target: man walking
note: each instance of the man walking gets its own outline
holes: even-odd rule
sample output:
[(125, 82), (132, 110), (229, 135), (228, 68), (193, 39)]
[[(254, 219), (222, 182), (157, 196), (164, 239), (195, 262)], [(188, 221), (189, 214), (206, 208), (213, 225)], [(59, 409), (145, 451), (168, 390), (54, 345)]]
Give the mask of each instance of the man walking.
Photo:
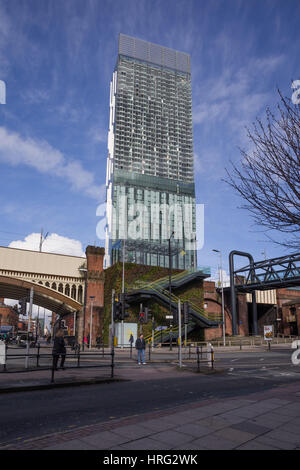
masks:
[(142, 333), (140, 336), (136, 341), (136, 345), (135, 346), (137, 350), (138, 359), (138, 363), (140, 366), (141, 362), (146, 365), (145, 360), (145, 352), (146, 344)]

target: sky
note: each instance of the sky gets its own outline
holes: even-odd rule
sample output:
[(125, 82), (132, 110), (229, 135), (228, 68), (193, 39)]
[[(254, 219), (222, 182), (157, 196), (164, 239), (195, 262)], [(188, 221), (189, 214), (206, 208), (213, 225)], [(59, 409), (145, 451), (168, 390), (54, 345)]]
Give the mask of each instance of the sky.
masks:
[(0, 80), (6, 84), (6, 103), (0, 106), (0, 245), (38, 250), (40, 228), (49, 233), (42, 250), (83, 256), (87, 244), (103, 245), (103, 241), (97, 239), (96, 229), (99, 219), (97, 207), (105, 201), (105, 186), (109, 108), (109, 85), (116, 61), (119, 32), (189, 53), (191, 57), (196, 199), (205, 206), (205, 239), (203, 247), (198, 253), (198, 265), (211, 266), (212, 274), (216, 273), (219, 257), (212, 249), (221, 249), (224, 269), (228, 268), (228, 255), (231, 250), (250, 251), (256, 260), (285, 255), (285, 249), (268, 242), (260, 227), (254, 226), (250, 214), (238, 208), (243, 202), (223, 180), (230, 161), (239, 162), (241, 148), (249, 148), (245, 127), (251, 126), (256, 117), (263, 117), (266, 107), (275, 108), (278, 101), (277, 87), (286, 96), (292, 96), (291, 82), (300, 78), (299, 50), (300, 46), (300, 3), (296, 0), (70, 0), (0, 0)]

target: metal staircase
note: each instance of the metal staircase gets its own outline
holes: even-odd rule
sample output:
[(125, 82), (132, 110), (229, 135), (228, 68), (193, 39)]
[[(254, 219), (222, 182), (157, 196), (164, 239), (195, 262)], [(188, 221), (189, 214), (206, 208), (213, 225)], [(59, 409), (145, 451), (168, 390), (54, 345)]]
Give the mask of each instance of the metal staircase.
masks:
[[(167, 276), (152, 282), (136, 282), (133, 286), (133, 290), (126, 294), (126, 301), (129, 303), (137, 303), (152, 299), (167, 308), (171, 307), (171, 312), (178, 312), (178, 302), (179, 298), (182, 303), (186, 301), (189, 302), (189, 310), (191, 320), (189, 324), (189, 332), (197, 325), (204, 328), (213, 327), (217, 327), (221, 320), (221, 315), (209, 313), (203, 308), (190, 301), (190, 300), (183, 295), (177, 296), (173, 293), (169, 294), (169, 277)], [(171, 288), (174, 290), (189, 283), (197, 278), (204, 279), (210, 275), (202, 270), (194, 271), (184, 271), (172, 276), (171, 279)], [(172, 332), (175, 338), (176, 327), (172, 327)], [(169, 336), (169, 332), (164, 329), (165, 336)], [(162, 335), (160, 331), (158, 335)]]
[[(171, 331), (172, 333), (172, 339), (177, 341), (179, 336), (179, 329), (178, 325), (176, 325), (171, 328), (167, 328), (163, 330), (158, 330), (154, 332), (153, 339), (153, 346), (157, 346), (159, 344), (165, 343), (170, 341)], [(196, 323), (192, 321), (188, 323), (187, 328), (187, 334), (189, 333), (195, 328), (196, 324)], [(145, 337), (145, 340), (147, 344), (152, 342), (152, 334)], [(181, 337), (183, 338), (185, 334), (185, 330), (183, 325), (181, 333)]]

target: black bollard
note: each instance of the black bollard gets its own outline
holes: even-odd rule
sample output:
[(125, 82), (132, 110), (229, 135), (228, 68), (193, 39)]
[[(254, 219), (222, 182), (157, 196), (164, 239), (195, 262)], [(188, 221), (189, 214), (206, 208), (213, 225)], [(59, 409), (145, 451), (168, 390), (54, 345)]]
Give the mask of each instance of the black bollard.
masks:
[(197, 357), (197, 369), (199, 373), (200, 371), (200, 361), (199, 352), (199, 348), (198, 345), (196, 349)]
[(39, 367), (39, 363), (40, 353), (40, 343), (38, 343), (38, 347), (37, 358), (37, 365), (35, 366)]

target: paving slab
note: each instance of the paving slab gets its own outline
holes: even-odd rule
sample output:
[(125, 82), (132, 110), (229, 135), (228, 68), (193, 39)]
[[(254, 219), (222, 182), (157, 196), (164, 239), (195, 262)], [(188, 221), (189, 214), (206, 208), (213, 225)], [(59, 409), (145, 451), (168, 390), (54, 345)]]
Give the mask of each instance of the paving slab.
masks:
[(169, 450), (170, 446), (166, 443), (160, 442), (158, 440), (154, 440), (150, 438), (146, 438), (138, 440), (129, 442), (120, 446), (120, 449), (125, 450)]
[(77, 439), (76, 439), (68, 441), (64, 441), (59, 444), (55, 444), (51, 446), (45, 448), (44, 450), (93, 450), (97, 448), (95, 447), (90, 444), (86, 443), (81, 440)]
[(175, 423), (167, 420), (168, 419), (161, 418), (157, 418), (159, 419), (148, 420), (144, 421), (143, 424), (144, 427), (149, 429), (150, 430), (156, 431), (167, 430), (175, 427), (177, 425), (173, 424)]
[(190, 435), (175, 431), (176, 430), (168, 430), (166, 431), (154, 434), (150, 437), (153, 439), (169, 445), (169, 448), (193, 441), (193, 437)]
[(120, 445), (129, 441), (128, 437), (122, 436), (113, 432), (109, 431), (103, 431), (103, 432), (83, 437), (80, 440), (84, 443), (99, 450), (100, 449), (107, 449), (113, 446)]
[(218, 416), (219, 418), (227, 420), (228, 422), (232, 424), (236, 424), (244, 421), (245, 419), (245, 417), (238, 416), (234, 411), (229, 411), (231, 412), (226, 412), (219, 415)]
[(273, 447), (272, 446), (268, 444), (264, 444), (255, 440), (247, 442), (236, 448), (236, 450), (279, 450), (279, 448)]
[(195, 422), (198, 424), (213, 431), (214, 431), (227, 427), (229, 427), (231, 424), (230, 420), (221, 418), (222, 417), (216, 416), (212, 416), (205, 418)]
[(283, 450), (293, 450), (297, 447), (296, 444), (290, 443), (280, 440), (273, 438), (267, 437), (267, 435), (266, 435), (258, 437), (255, 441), (259, 444), (268, 445)]
[(263, 434), (264, 434), (270, 431), (270, 428), (266, 427), (267, 426), (262, 426), (247, 420), (237, 424), (233, 424), (231, 427), (236, 430), (246, 432), (257, 436)]
[(293, 444), (296, 446), (300, 446), (300, 438), (299, 434), (295, 435), (295, 434), (281, 429), (277, 429), (269, 432), (263, 437), (265, 437), (269, 439), (272, 439), (283, 442)]
[(197, 423), (191, 423), (184, 425), (174, 428), (177, 432), (186, 434), (194, 437), (195, 438), (199, 438), (199, 437), (207, 435), (213, 432), (213, 429), (201, 425)]
[(237, 447), (237, 443), (226, 439), (221, 439), (217, 436), (211, 434), (211, 435), (204, 437), (201, 438), (194, 441), (193, 440), (193, 445), (197, 446), (199, 450), (203, 449), (216, 450), (229, 450), (233, 449)]
[(122, 426), (113, 430), (114, 433), (123, 437), (127, 438), (127, 441), (137, 439), (139, 439), (152, 434), (152, 431), (142, 425), (138, 424), (131, 424), (133, 425)]
[(248, 432), (247, 432), (230, 427), (226, 428), (224, 428), (215, 432), (214, 436), (221, 439), (227, 439), (231, 441), (235, 442), (238, 444), (244, 443), (255, 438), (255, 435)]

